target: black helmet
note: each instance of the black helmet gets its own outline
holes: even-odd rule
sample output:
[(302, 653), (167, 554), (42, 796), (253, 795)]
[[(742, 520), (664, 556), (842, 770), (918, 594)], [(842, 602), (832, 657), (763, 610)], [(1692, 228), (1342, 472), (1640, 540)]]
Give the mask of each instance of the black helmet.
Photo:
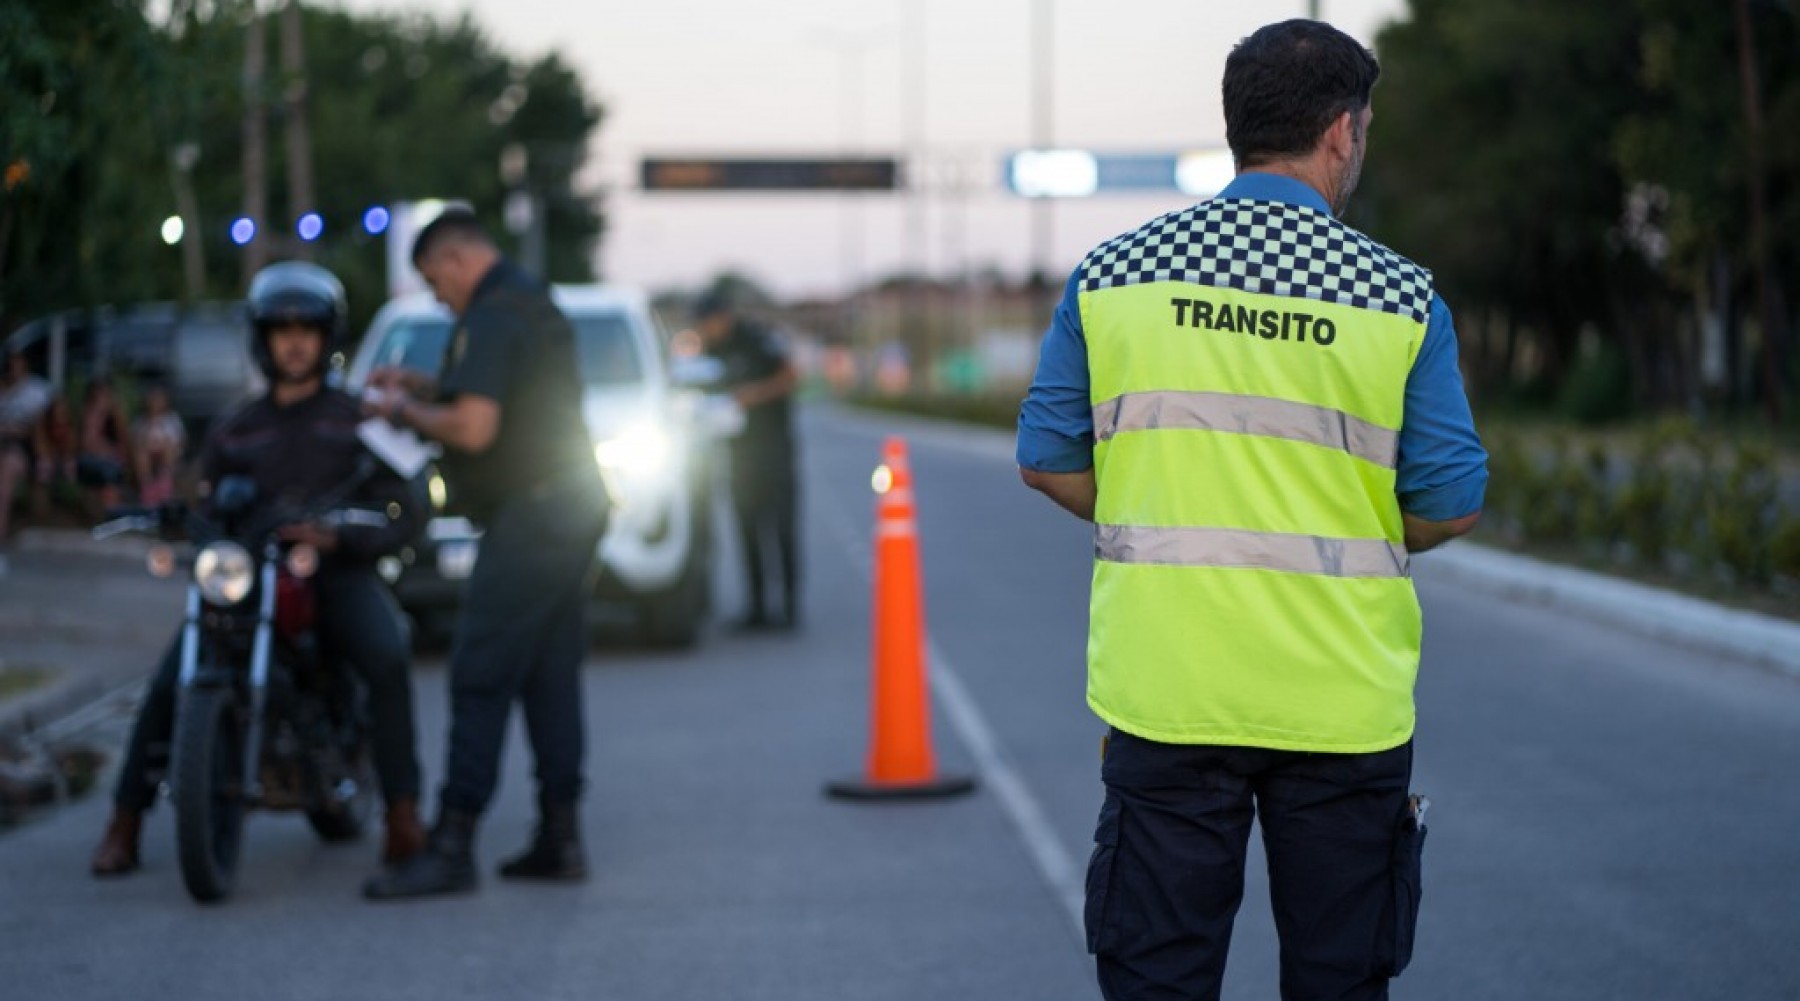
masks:
[(273, 360), (268, 349), (266, 335), (270, 328), (289, 322), (315, 326), (322, 331), (325, 340), (320, 367), (328, 366), (330, 357), (340, 346), (346, 326), (347, 302), (342, 284), (330, 271), (313, 264), (302, 262), (283, 262), (263, 268), (251, 280), (247, 306), (251, 323), (251, 354), (267, 378), (275, 378)]

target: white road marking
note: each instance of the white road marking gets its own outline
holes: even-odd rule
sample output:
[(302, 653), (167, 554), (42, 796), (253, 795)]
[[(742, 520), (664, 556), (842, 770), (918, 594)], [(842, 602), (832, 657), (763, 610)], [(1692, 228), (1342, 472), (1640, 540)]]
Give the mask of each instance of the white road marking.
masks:
[[(1071, 926), (1077, 944), (1085, 951), (1084, 869), (1057, 836), (1045, 812), (1019, 771), (1015, 768), (988, 720), (951, 662), (927, 632), (926, 643), (931, 688), (963, 745), (967, 748), (981, 780), (994, 792), (1005, 814)], [(839, 538), (846, 556), (865, 578), (872, 578), (872, 549), (851, 524), (848, 516), (838, 504), (821, 504), (828, 527)]]

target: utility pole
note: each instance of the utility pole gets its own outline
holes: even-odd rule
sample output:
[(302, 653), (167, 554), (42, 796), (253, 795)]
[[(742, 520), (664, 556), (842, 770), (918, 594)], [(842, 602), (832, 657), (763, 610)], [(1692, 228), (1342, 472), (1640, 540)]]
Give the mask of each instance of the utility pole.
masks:
[(913, 279), (902, 294), (904, 341), (925, 348), (923, 359), (928, 383), (931, 367), (936, 364), (934, 345), (925, 343), (930, 337), (924, 313), (925, 300), (921, 283), (927, 279), (924, 156), (925, 120), (926, 116), (925, 33), (927, 0), (899, 0), (902, 31), (902, 68), (901, 95), (904, 151), (909, 168), (906, 175), (905, 207), (906, 225), (906, 271), (911, 271)]
[(199, 301), (205, 295), (205, 269), (203, 253), (203, 228), (200, 221), (198, 203), (193, 187), (191, 174), (199, 155), (199, 147), (192, 141), (180, 143), (172, 152), (170, 158), (171, 174), (177, 211), (183, 221), (185, 231), (180, 242), (184, 276), (185, 296), (190, 303)]
[[(1054, 142), (1054, 25), (1054, 0), (1033, 0), (1033, 109), (1032, 142), (1035, 149), (1049, 150)], [(1049, 277), (1053, 270), (1054, 237), (1053, 202), (1048, 196), (1038, 196), (1031, 204), (1031, 253), (1029, 259), (1029, 275), (1034, 296), (1039, 292), (1039, 278), (1045, 285), (1053, 285)], [(1047, 323), (1052, 311), (1048, 295), (1035, 296), (1032, 304), (1034, 317)]]
[(1741, 85), (1746, 127), (1746, 160), (1750, 218), (1750, 247), (1757, 294), (1766, 404), (1771, 424), (1779, 424), (1783, 415), (1783, 378), (1780, 369), (1781, 352), (1777, 349), (1782, 327), (1769, 278), (1768, 230), (1764, 128), (1757, 61), (1748, 0), (1735, 0), (1734, 8)]
[(243, 119), (243, 213), (257, 228), (256, 236), (245, 244), (242, 255), (243, 283), (246, 287), (251, 277), (262, 268), (268, 257), (267, 166), (263, 97), (266, 72), (265, 27), (254, 0), (250, 0), (245, 31), (245, 52), (242, 77)]
[[(281, 49), (285, 114), (285, 142), (287, 157), (288, 206), (290, 215), (296, 220), (316, 209), (307, 108), (308, 104), (308, 84), (304, 52), (302, 16), (298, 0), (289, 0), (283, 12), (281, 28)], [(306, 240), (294, 245), (299, 256), (304, 259), (312, 259), (312, 244)]]

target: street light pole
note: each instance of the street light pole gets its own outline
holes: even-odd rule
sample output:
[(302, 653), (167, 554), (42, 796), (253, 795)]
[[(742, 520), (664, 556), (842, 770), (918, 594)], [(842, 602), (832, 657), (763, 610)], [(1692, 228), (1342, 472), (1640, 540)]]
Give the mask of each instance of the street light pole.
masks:
[(256, 235), (245, 243), (242, 255), (243, 283), (247, 286), (250, 279), (266, 262), (268, 254), (267, 196), (266, 183), (267, 157), (264, 121), (264, 87), (266, 71), (265, 30), (263, 18), (251, 0), (245, 30), (245, 51), (242, 80), (244, 104), (243, 132), (243, 214), (256, 225)]
[(927, 0), (899, 0), (902, 31), (902, 69), (901, 94), (904, 154), (908, 165), (905, 178), (906, 256), (904, 271), (911, 273), (913, 280), (903, 287), (902, 298), (904, 341), (927, 348), (922, 359), (928, 376), (936, 362), (934, 345), (925, 343), (930, 339), (927, 318), (923, 316), (925, 301), (921, 284), (928, 275), (926, 240), (924, 143), (926, 112), (925, 73)]
[(174, 149), (170, 156), (171, 172), (177, 211), (183, 220), (184, 236), (180, 242), (184, 277), (185, 297), (190, 302), (196, 302), (204, 296), (205, 284), (205, 269), (203, 253), (203, 230), (191, 175), (199, 155), (199, 148), (194, 142), (183, 142)]
[[(886, 40), (883, 35), (872, 31), (820, 30), (813, 35), (815, 41), (832, 49), (839, 57), (839, 155), (847, 158), (861, 153), (863, 141), (860, 124), (864, 101), (864, 59), (868, 51)], [(846, 191), (840, 195), (840, 262), (844, 297), (853, 310), (859, 299), (857, 288), (863, 277), (863, 236), (861, 230), (861, 205), (856, 192)]]
[[(310, 136), (307, 117), (309, 88), (305, 61), (301, 9), (297, 0), (289, 0), (282, 13), (280, 45), (281, 49), (288, 184), (288, 210), (295, 220), (316, 210)], [(312, 259), (311, 241), (301, 240), (294, 249), (302, 259)]]
[[(1033, 0), (1033, 112), (1032, 145), (1039, 150), (1051, 149), (1054, 142), (1054, 25), (1054, 0)], [(1031, 222), (1030, 283), (1034, 294), (1041, 291), (1041, 285), (1047, 285), (1052, 268), (1054, 231), (1052, 200), (1047, 197), (1039, 197), (1033, 200)], [(1047, 302), (1033, 301), (1033, 311), (1047, 322), (1050, 313)]]

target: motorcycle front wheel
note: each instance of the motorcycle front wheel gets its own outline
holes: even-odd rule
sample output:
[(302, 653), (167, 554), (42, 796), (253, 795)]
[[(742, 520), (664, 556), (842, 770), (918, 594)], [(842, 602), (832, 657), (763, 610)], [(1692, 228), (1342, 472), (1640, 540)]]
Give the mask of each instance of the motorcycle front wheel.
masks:
[(191, 689), (183, 693), (175, 727), (171, 767), (173, 801), (176, 815), (178, 856), (185, 885), (194, 900), (206, 903), (224, 900), (233, 890), (241, 844), (245, 810), (243, 764), (244, 727), (234, 694), (228, 689)]

